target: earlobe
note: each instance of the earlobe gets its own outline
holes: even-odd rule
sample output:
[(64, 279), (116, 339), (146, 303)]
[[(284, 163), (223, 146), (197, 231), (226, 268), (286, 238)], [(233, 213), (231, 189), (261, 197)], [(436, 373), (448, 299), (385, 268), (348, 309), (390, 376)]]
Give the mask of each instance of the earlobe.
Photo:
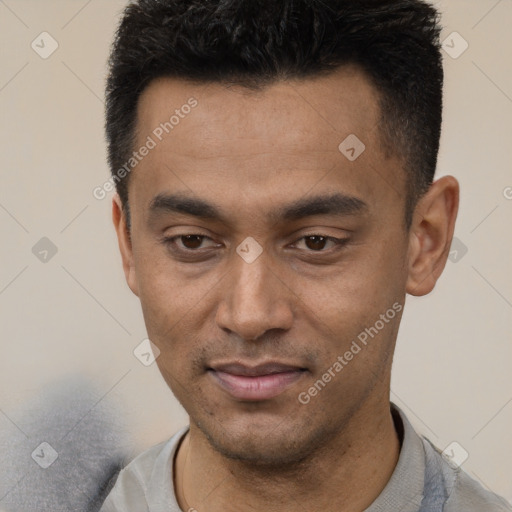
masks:
[(133, 255), (132, 242), (130, 238), (130, 234), (127, 227), (125, 212), (123, 211), (122, 202), (118, 194), (115, 194), (112, 201), (112, 218), (117, 235), (119, 248), (120, 250), (125, 277), (128, 285), (134, 294), (138, 296), (138, 288)]
[(459, 184), (453, 176), (445, 176), (433, 183), (428, 191), (418, 202), (410, 231), (408, 262), (408, 277), (406, 287), (407, 293), (417, 296), (427, 295), (433, 289), (445, 266), (453, 236), (459, 201)]

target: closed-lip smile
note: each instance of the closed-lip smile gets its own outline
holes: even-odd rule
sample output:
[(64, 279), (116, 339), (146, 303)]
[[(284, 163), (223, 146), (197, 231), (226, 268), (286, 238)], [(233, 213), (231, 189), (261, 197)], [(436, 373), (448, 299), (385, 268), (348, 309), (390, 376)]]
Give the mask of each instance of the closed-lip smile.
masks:
[(307, 369), (299, 366), (273, 361), (253, 365), (236, 362), (232, 362), (214, 365), (208, 368), (208, 372), (220, 387), (235, 399), (246, 401), (258, 401), (271, 399), (279, 395), (303, 376)]

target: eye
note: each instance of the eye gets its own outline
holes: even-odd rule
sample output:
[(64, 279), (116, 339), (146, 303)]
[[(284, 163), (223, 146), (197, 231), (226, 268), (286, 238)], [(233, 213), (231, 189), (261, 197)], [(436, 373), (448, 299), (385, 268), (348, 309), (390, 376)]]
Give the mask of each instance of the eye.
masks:
[[(335, 247), (344, 245), (349, 239), (340, 239), (332, 237), (322, 235), (318, 234), (310, 234), (312, 235), (307, 235), (301, 238), (298, 242), (304, 241), (304, 244), (309, 251), (314, 252), (329, 252), (329, 249)], [(328, 246), (327, 250), (324, 250), (329, 243), (332, 244), (330, 248)], [(299, 245), (296, 242), (295, 246)]]
[[(205, 240), (211, 240), (210, 238), (204, 235), (198, 234), (187, 234), (183, 235), (178, 235), (170, 237), (163, 238), (163, 243), (178, 251), (187, 252), (192, 252), (200, 250), (205, 248), (201, 246)], [(218, 246), (218, 244), (214, 244), (213, 246)]]

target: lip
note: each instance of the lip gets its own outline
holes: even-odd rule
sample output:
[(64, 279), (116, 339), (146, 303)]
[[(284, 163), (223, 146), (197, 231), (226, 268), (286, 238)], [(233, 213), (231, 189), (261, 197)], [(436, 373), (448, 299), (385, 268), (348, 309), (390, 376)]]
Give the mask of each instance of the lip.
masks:
[(271, 399), (279, 395), (299, 380), (307, 370), (297, 366), (274, 362), (252, 366), (236, 363), (231, 363), (219, 365), (208, 369), (208, 371), (218, 385), (235, 399), (249, 401), (258, 401)]

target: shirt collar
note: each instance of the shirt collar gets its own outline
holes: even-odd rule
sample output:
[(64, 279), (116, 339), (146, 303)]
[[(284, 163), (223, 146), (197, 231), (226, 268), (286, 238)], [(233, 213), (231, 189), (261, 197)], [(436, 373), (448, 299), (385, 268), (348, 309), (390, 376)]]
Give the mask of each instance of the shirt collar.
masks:
[(400, 453), (398, 462), (388, 483), (379, 496), (365, 512), (386, 512), (392, 510), (398, 512), (418, 512), (423, 498), (425, 471), (425, 454), (422, 441), (402, 411), (394, 404), (390, 404), (396, 430), (403, 433)]
[[(391, 404), (391, 410), (397, 431), (403, 433), (399, 458), (398, 462), (388, 483), (379, 496), (365, 512), (387, 512), (391, 510), (398, 512), (418, 512), (423, 496), (425, 469), (425, 454), (422, 441), (402, 411), (395, 404)], [(177, 432), (166, 444), (164, 448), (159, 454), (154, 464), (146, 493), (150, 512), (181, 512), (176, 499), (173, 482), (174, 482), (173, 472), (174, 460), (177, 450), (189, 428), (187, 425)]]

